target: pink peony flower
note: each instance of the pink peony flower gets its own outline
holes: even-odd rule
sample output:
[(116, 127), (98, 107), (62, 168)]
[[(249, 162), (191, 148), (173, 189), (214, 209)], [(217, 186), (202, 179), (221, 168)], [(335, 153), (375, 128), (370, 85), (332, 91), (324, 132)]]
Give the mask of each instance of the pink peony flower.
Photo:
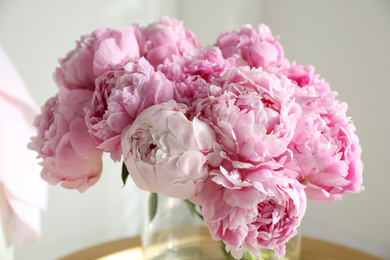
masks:
[(141, 55), (146, 57), (147, 60), (155, 67), (158, 65), (163, 63), (166, 58), (170, 59), (172, 55), (181, 56), (186, 54), (193, 55), (197, 52), (201, 45), (200, 44), (197, 37), (189, 30), (182, 25), (182, 23), (175, 19), (171, 19), (165, 16), (161, 18), (159, 22), (152, 23), (142, 30), (142, 42)]
[(343, 193), (357, 193), (362, 191), (362, 175), (363, 165), (361, 159), (361, 149), (357, 135), (355, 133), (355, 128), (346, 115), (347, 105), (339, 102), (335, 100), (335, 93), (331, 92), (303, 105), (303, 114), (299, 121), (293, 138), (289, 146), (294, 155), (294, 162), (285, 164), (300, 174), (299, 178), (306, 187), (307, 198), (313, 201), (321, 201), (340, 200)]
[(319, 74), (315, 74), (315, 68), (310, 65), (305, 67), (305, 66), (298, 64), (294, 62), (291, 63), (285, 58), (279, 66), (271, 66), (267, 67), (267, 72), (273, 73), (279, 77), (283, 77), (284, 76), (294, 82), (299, 89), (295, 89), (295, 94), (290, 98), (302, 99), (309, 97), (323, 95), (332, 92), (329, 85), (322, 77), (321, 79)]
[(215, 95), (219, 92), (219, 88), (211, 85), (216, 83), (227, 70), (234, 68), (235, 65), (233, 60), (225, 60), (222, 55), (221, 51), (215, 47), (202, 48), (197, 55), (173, 56), (171, 60), (165, 60), (164, 64), (159, 65), (157, 69), (166, 75), (167, 78), (175, 84), (175, 101), (189, 105), (198, 99), (203, 99), (210, 95)]
[(221, 49), (225, 58), (236, 56), (238, 58), (237, 63), (243, 65), (248, 65), (257, 68), (261, 67), (265, 68), (271, 65), (276, 65), (280, 64), (284, 56), (284, 52), (282, 46), (278, 41), (278, 37), (275, 38), (272, 34), (268, 26), (261, 24), (255, 30), (251, 25), (247, 24), (242, 27), (237, 31), (227, 32), (220, 34), (215, 45)]
[(266, 24), (255, 27), (246, 24), (238, 30), (220, 34), (214, 46), (202, 47), (195, 35), (177, 20), (164, 17), (158, 21), (142, 28), (135, 25), (122, 32), (112, 29), (102, 28), (80, 38), (76, 47), (62, 59), (54, 75), (60, 91), (44, 105), (34, 124), (38, 129), (38, 135), (32, 138), (29, 148), (37, 151), (43, 167), (41, 175), (46, 181), (83, 192), (99, 180), (102, 168), (102, 152), (109, 152), (115, 161), (119, 161), (122, 157), (132, 179), (140, 189), (182, 199), (188, 199), (202, 207), (202, 214), (214, 240), (221, 240), (234, 258), (241, 258), (246, 248), (258, 259), (260, 248), (275, 250), (277, 258), (285, 255), (285, 243), (294, 236), (306, 209), (307, 198), (314, 201), (340, 200), (343, 193), (356, 193), (362, 190), (362, 172), (361, 149), (354, 125), (346, 115), (347, 105), (337, 101), (328, 84), (316, 73), (313, 66), (302, 66), (285, 58), (282, 46)]
[(212, 150), (215, 139), (214, 133), (208, 125), (195, 118), (191, 121), (187, 118), (188, 114), (188, 110), (186, 106), (177, 103), (172, 100), (166, 103), (155, 105), (144, 110), (137, 118), (132, 125), (125, 129), (122, 135), (121, 142), (124, 157), (124, 161), (133, 180), (139, 188), (148, 191), (161, 193), (165, 195), (182, 199), (188, 199), (194, 196), (202, 190), (204, 180), (209, 176), (209, 169), (207, 165), (207, 156)]
[(102, 154), (101, 150), (97, 149), (95, 144), (89, 135), (88, 131), (84, 118), (84, 107), (89, 106), (92, 95), (92, 91), (79, 89), (71, 90), (64, 88), (60, 88), (59, 93), (54, 97), (48, 100), (42, 108), (42, 113), (36, 117), (34, 124), (38, 129), (38, 135), (32, 138), (29, 148), (38, 152), (38, 157), (43, 160), (39, 163), (43, 166), (41, 177), (49, 183), (55, 185), (60, 182), (63, 187), (71, 189), (77, 189), (82, 193), (89, 187), (93, 185), (99, 180), (102, 169)]
[(202, 192), (199, 197), (195, 197), (194, 201), (201, 205), (204, 219), (214, 240), (222, 240), (226, 246), (226, 250), (232, 254), (236, 259), (241, 259), (244, 249), (248, 248), (255, 257), (259, 258), (259, 247), (274, 250), (278, 259), (285, 254), (285, 243), (295, 235), (306, 210), (306, 199), (304, 188), (296, 179), (289, 177), (290, 172), (274, 161), (270, 161), (251, 169), (246, 169), (245, 178), (237, 180), (236, 176), (243, 176), (240, 169), (235, 169), (236, 174), (230, 174), (222, 168), (214, 171), (210, 174), (215, 177), (208, 179)]
[(212, 96), (197, 103), (195, 110), (195, 114), (199, 114), (199, 118), (212, 126), (217, 135), (218, 142), (221, 146), (223, 156), (233, 161), (253, 163), (259, 163), (280, 155), (284, 153), (293, 136), (297, 121), (301, 114), (301, 110), (299, 106), (290, 100), (283, 98), (283, 94), (284, 89), (277, 77), (258, 69), (249, 70), (249, 68), (240, 67), (229, 71), (223, 76), (221, 88), (225, 92), (219, 97)]
[(111, 153), (111, 157), (116, 161), (120, 160), (122, 154), (122, 150), (120, 146), (120, 137), (123, 131), (127, 126), (132, 124), (136, 117), (145, 109), (153, 105), (169, 101), (173, 98), (173, 84), (160, 72), (155, 72), (154, 69), (146, 59), (142, 58), (137, 61), (130, 61), (122, 67), (108, 71), (96, 79), (96, 86), (90, 107), (86, 109), (86, 120), (91, 136), (100, 149)]
[(59, 60), (61, 66), (56, 69), (54, 76), (56, 82), (58, 86), (63, 86), (69, 89), (73, 89), (77, 88), (94, 90), (94, 83), (96, 78), (102, 74), (112, 66), (117, 64), (121, 64), (129, 58), (140, 58), (140, 52), (138, 42), (140, 36), (140, 32), (138, 26), (132, 26), (122, 32), (117, 30), (106, 28), (101, 28), (94, 31), (91, 34), (82, 36), (78, 42), (76, 48), (68, 53), (65, 58)]

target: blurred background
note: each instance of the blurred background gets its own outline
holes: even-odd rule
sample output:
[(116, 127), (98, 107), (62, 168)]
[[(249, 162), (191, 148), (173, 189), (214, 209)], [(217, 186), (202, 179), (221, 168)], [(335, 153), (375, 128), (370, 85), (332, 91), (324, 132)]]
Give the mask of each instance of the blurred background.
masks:
[[(250, 23), (254, 26), (263, 23), (269, 25), (274, 35), (280, 35), (280, 41), (289, 60), (305, 65), (311, 64), (339, 95), (339, 99), (349, 104), (348, 114), (354, 120), (363, 150), (364, 171), (363, 176), (365, 191), (357, 195), (345, 195), (342, 201), (327, 203), (309, 203), (302, 227), (303, 235), (324, 239), (362, 250), (390, 260), (390, 171), (387, 164), (390, 154), (390, 100), (390, 0), (327, 0), (271, 1), (249, 0), (234, 1), (230, 0), (197, 1), (181, 0), (107, 0), (34, 0), (0, 0), (0, 44), (13, 62), (39, 107), (58, 91), (51, 78), (59, 59), (75, 46), (75, 41), (82, 35), (90, 32), (99, 27), (110, 27), (123, 30), (134, 23), (144, 26), (159, 19), (164, 14), (184, 21), (184, 26), (193, 31), (204, 45), (213, 44), (219, 33), (240, 28), (243, 24)], [(14, 244), (15, 260), (31, 259), (52, 260), (90, 246), (113, 240), (137, 235), (139, 231), (140, 192), (130, 181), (123, 187), (120, 174), (121, 164), (115, 164), (106, 156), (101, 180), (84, 194), (57, 186), (49, 186), (48, 209), (42, 213), (42, 235), (39, 242), (27, 247)]]

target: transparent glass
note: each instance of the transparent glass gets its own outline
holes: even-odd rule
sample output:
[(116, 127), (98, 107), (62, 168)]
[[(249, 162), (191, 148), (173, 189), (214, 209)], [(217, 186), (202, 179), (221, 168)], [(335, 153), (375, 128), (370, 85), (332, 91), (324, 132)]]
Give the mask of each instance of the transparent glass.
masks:
[(143, 255), (145, 260), (195, 260), (199, 259), (210, 260), (220, 260), (225, 259), (218, 243), (211, 240), (210, 234), (203, 220), (198, 217), (192, 215), (186, 203), (182, 200), (165, 196), (161, 194), (157, 194), (157, 210), (152, 220), (150, 220), (152, 213), (149, 206), (151, 193), (147, 193), (144, 197), (144, 218), (145, 224), (141, 235), (143, 250)]
[[(143, 204), (144, 225), (141, 234), (143, 253), (144, 260), (219, 260), (234, 259), (227, 255), (222, 251), (224, 247), (220, 242), (213, 241), (207, 227), (201, 218), (192, 215), (186, 203), (182, 200), (165, 196), (161, 194), (157, 194), (157, 208), (151, 206), (151, 193), (145, 193)], [(299, 234), (286, 245), (286, 255), (282, 260), (299, 260), (301, 235)], [(276, 259), (272, 250), (261, 250), (261, 260), (272, 260)], [(241, 259), (255, 259), (253, 256), (251, 257), (244, 257)]]

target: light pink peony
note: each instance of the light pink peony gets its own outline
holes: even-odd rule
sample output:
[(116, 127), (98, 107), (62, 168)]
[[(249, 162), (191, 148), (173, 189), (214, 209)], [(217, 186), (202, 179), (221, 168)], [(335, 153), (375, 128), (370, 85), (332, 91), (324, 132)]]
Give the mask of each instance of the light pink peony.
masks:
[(165, 195), (182, 199), (188, 199), (194, 196), (202, 190), (204, 180), (209, 176), (209, 169), (207, 163), (207, 156), (212, 150), (215, 139), (214, 133), (208, 125), (195, 118), (191, 121), (187, 119), (188, 113), (188, 109), (184, 106), (173, 101), (156, 105), (144, 110), (137, 118), (132, 125), (124, 130), (121, 143), (123, 151), (124, 161), (133, 180), (139, 188), (148, 191), (161, 193)]
[(138, 42), (140, 36), (140, 32), (138, 26), (132, 26), (122, 32), (114, 29), (104, 28), (97, 29), (90, 34), (82, 36), (78, 42), (76, 48), (69, 52), (65, 58), (59, 60), (60, 66), (55, 70), (54, 78), (58, 86), (62, 86), (72, 90), (77, 88), (94, 90), (95, 79), (112, 66), (122, 63), (129, 58), (140, 58), (140, 52)]
[(170, 59), (173, 55), (180, 56), (188, 54), (189, 55), (193, 55), (197, 52), (201, 45), (200, 44), (197, 37), (188, 29), (184, 27), (182, 23), (175, 19), (171, 19), (165, 16), (161, 18), (158, 22), (151, 23), (147, 27), (142, 29), (142, 42), (141, 55), (146, 57), (147, 60), (155, 67), (158, 65), (163, 63), (166, 58)]
[(284, 53), (282, 46), (278, 41), (278, 37), (273, 36), (268, 26), (262, 24), (255, 28), (248, 24), (243, 26), (238, 31), (227, 32), (220, 34), (215, 45), (221, 49), (225, 58), (236, 56), (237, 58), (237, 63), (241, 65), (248, 65), (257, 68), (261, 67), (266, 68), (272, 65), (279, 65), (283, 59)]
[(321, 79), (319, 74), (315, 74), (315, 68), (310, 65), (305, 67), (305, 66), (298, 64), (294, 62), (290, 63), (286, 57), (279, 66), (271, 66), (267, 67), (267, 71), (276, 75), (280, 78), (286, 77), (295, 83), (298, 88), (293, 91), (294, 93), (290, 98), (300, 99), (304, 99), (309, 98), (314, 96), (316, 97), (332, 92), (329, 85), (322, 77)]
[(155, 72), (154, 69), (146, 59), (142, 58), (137, 61), (130, 61), (122, 67), (109, 71), (100, 76), (96, 81), (96, 86), (90, 107), (86, 109), (86, 120), (89, 131), (93, 139), (100, 149), (111, 153), (111, 157), (118, 162), (121, 158), (122, 152), (120, 145), (120, 137), (124, 129), (133, 122), (138, 115), (145, 109), (153, 105), (169, 101), (174, 98), (174, 91), (173, 84), (160, 72)]
[(171, 60), (165, 60), (164, 64), (159, 65), (157, 69), (163, 73), (170, 80), (175, 84), (175, 101), (189, 105), (190, 105), (198, 99), (203, 99), (210, 95), (215, 95), (219, 93), (219, 89), (211, 85), (217, 82), (226, 71), (235, 67), (234, 61), (230, 59), (226, 60), (224, 59), (220, 50), (215, 47), (207, 47), (202, 49), (201, 49), (197, 55), (172, 56)]
[[(240, 259), (246, 247), (255, 257), (259, 258), (259, 247), (274, 250), (278, 259), (285, 254), (285, 243), (295, 235), (306, 210), (306, 198), (303, 186), (295, 179), (288, 176), (293, 174), (274, 161), (270, 161), (251, 169), (246, 169), (246, 174), (239, 173), (243, 169), (235, 169), (235, 173), (229, 173), (222, 168), (214, 171), (210, 174), (215, 177), (208, 179), (200, 196), (194, 198), (194, 201), (202, 206), (202, 213), (214, 240), (222, 240), (226, 246), (226, 250), (232, 254), (236, 259)], [(246, 176), (241, 179), (236, 176)]]
[(346, 103), (339, 103), (335, 98), (335, 93), (331, 92), (310, 101), (303, 105), (303, 114), (299, 121), (293, 138), (289, 146), (294, 155), (294, 162), (285, 164), (300, 174), (299, 178), (302, 183), (306, 185), (306, 191), (308, 198), (313, 201), (321, 201), (340, 200), (343, 193), (357, 193), (362, 191), (362, 175), (363, 165), (361, 159), (361, 149), (357, 135), (355, 133), (355, 127), (346, 115), (347, 107)]
[(217, 135), (218, 142), (221, 146), (223, 151), (223, 157), (229, 158), (229, 160), (234, 161), (253, 163), (259, 163), (280, 155), (284, 153), (293, 136), (295, 127), (298, 119), (301, 114), (301, 110), (299, 106), (293, 102), (284, 98), (282, 94), (284, 90), (278, 78), (259, 69), (254, 69), (250, 70), (246, 67), (241, 67), (227, 72), (222, 79), (222, 83), (221, 87), (224, 92), (220, 97), (211, 96), (201, 101), (196, 104), (195, 114), (199, 114), (199, 118), (212, 126)]
[(89, 106), (93, 91), (80, 89), (70, 90), (61, 87), (58, 94), (47, 101), (42, 108), (42, 113), (36, 117), (34, 124), (38, 129), (38, 135), (32, 138), (29, 148), (38, 152), (38, 157), (43, 161), (39, 163), (43, 166), (41, 177), (52, 185), (56, 185), (60, 182), (63, 187), (71, 189), (77, 189), (82, 193), (89, 187), (93, 185), (99, 180), (102, 169), (102, 151), (96, 148), (96, 145), (90, 137), (84, 118), (84, 107)]

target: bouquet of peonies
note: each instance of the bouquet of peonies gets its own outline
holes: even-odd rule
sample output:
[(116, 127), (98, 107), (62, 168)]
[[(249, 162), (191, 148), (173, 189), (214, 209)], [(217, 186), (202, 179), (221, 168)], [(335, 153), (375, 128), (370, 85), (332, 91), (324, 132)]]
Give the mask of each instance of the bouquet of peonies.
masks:
[(234, 258), (240, 258), (246, 248), (256, 257), (260, 256), (258, 247), (274, 250), (278, 258), (284, 255), (286, 242), (295, 235), (306, 208), (307, 199), (314, 201), (329, 201), (342, 199), (342, 193), (356, 193), (362, 191), (362, 173), (361, 150), (354, 126), (346, 115), (347, 105), (336, 100), (336, 94), (311, 66), (303, 66), (289, 61), (284, 55), (282, 46), (266, 25), (260, 25), (256, 28), (246, 25), (235, 31), (220, 34), (213, 46), (202, 47), (196, 36), (177, 20), (165, 17), (145, 27), (134, 25), (123, 31), (101, 28), (81, 37), (76, 47), (60, 60), (54, 76), (59, 92), (46, 102), (34, 124), (39, 130), (28, 147), (38, 152), (42, 167), (41, 178), (54, 185), (60, 182), (63, 187), (83, 192), (98, 181), (102, 170), (102, 154), (107, 151), (115, 161), (123, 160), (125, 167), (124, 181), (128, 173), (140, 189), (190, 201), (202, 207), (202, 214), (214, 240), (221, 240)]

